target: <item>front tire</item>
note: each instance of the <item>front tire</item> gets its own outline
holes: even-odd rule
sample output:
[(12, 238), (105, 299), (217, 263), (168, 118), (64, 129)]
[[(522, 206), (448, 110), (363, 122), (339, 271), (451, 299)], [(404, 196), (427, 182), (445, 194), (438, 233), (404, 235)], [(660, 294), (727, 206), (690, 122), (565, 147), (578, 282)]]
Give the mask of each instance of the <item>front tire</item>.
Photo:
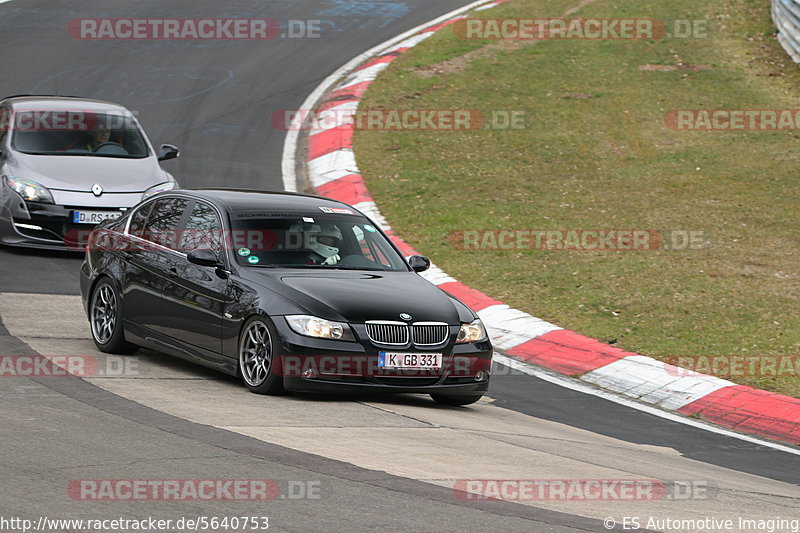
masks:
[(95, 344), (101, 352), (121, 355), (132, 354), (138, 350), (137, 346), (126, 341), (124, 337), (123, 326), (123, 313), (122, 300), (116, 287), (109, 278), (103, 278), (95, 287), (90, 298), (89, 315), (92, 337)]
[(482, 398), (483, 394), (471, 395), (461, 395), (455, 396), (436, 394), (431, 394), (432, 399), (438, 404), (452, 406), (462, 406), (472, 404), (476, 402)]
[(261, 317), (253, 317), (247, 321), (242, 329), (239, 341), (239, 371), (243, 381), (250, 391), (258, 394), (275, 395), (285, 394), (283, 377), (273, 372), (279, 353), (277, 332), (273, 326)]

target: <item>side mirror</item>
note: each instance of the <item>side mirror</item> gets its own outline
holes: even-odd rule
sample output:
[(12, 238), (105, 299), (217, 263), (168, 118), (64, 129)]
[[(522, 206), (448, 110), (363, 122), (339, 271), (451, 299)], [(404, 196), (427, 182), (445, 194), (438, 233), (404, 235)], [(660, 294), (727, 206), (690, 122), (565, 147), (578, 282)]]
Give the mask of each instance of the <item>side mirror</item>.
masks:
[(180, 154), (179, 150), (176, 146), (167, 144), (162, 144), (159, 151), (158, 160), (160, 161), (164, 161), (177, 158)]
[(415, 255), (408, 258), (408, 263), (412, 270), (419, 273), (427, 270), (430, 268), (431, 264), (430, 260), (427, 257), (419, 255)]
[(189, 262), (200, 266), (219, 268), (223, 267), (223, 263), (219, 259), (216, 253), (210, 250), (194, 250), (187, 253), (187, 258)]

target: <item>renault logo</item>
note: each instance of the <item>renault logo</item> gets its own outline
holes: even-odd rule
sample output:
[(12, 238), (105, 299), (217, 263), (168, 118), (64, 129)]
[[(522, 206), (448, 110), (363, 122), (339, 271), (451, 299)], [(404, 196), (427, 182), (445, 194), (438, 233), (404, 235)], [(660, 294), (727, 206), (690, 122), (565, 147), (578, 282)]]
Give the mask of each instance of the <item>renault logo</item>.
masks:
[(103, 190), (102, 186), (98, 184), (94, 184), (91, 189), (93, 194), (97, 197), (101, 196), (103, 192)]
[(399, 314), (400, 318), (406, 321), (410, 321), (412, 318), (412, 316), (410, 314), (404, 313)]

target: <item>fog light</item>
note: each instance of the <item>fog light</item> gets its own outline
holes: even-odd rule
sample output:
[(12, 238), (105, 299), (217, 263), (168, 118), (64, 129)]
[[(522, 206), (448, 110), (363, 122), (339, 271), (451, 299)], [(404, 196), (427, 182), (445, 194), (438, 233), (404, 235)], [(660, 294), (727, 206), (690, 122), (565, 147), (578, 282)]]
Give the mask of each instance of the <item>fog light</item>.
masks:
[(40, 226), (31, 224), (19, 223), (14, 223), (15, 226), (20, 228), (38, 231), (42, 231), (40, 230), (44, 229)]
[(311, 369), (307, 369), (302, 372), (301, 377), (304, 378), (308, 379), (314, 377), (314, 371)]
[(489, 376), (488, 372), (484, 371), (480, 371), (475, 375), (474, 380), (477, 382), (485, 381), (487, 380)]

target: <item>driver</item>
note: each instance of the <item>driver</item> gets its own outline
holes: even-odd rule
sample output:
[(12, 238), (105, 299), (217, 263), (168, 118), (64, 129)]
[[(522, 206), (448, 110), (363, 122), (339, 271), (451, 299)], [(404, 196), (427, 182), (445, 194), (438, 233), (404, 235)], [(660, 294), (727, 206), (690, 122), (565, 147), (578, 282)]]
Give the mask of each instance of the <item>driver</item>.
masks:
[(312, 233), (308, 238), (308, 248), (311, 250), (309, 258), (312, 264), (321, 264), (332, 265), (337, 264), (340, 259), (339, 253), (339, 249), (342, 239), (342, 235), (340, 230), (335, 224), (327, 223), (323, 223), (319, 232)]
[(92, 131), (92, 137), (89, 143), (86, 147), (92, 153), (96, 148), (105, 143), (109, 142), (111, 133), (110, 129), (105, 125), (98, 125), (95, 130)]

